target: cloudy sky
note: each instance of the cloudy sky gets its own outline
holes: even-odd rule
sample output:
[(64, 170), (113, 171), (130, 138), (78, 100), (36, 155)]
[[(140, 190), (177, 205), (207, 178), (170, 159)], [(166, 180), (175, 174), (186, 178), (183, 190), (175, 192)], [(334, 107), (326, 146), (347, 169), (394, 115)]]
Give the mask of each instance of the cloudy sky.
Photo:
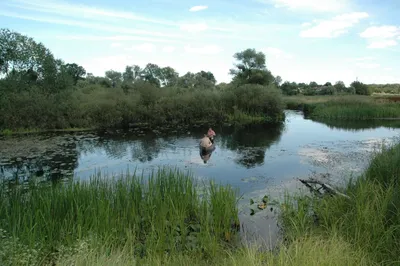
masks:
[(30, 36), (43, 43), (52, 50), (55, 56), (67, 62), (76, 62), (95, 75), (104, 75), (105, 71), (111, 69), (122, 71), (126, 65), (138, 64), (142, 67), (149, 62), (174, 68), (182, 75), (188, 71), (196, 72), (201, 70), (212, 71), (219, 82), (229, 82), (231, 78), (228, 73), (234, 62), (233, 53), (252, 47), (266, 54), (267, 66), (274, 75), (279, 75), (285, 80), (300, 82), (315, 81), (319, 83), (332, 82), (341, 80), (348, 84), (357, 78), (364, 83), (400, 83), (400, 0), (212, 0), (115, 0), (111, 1), (101, 0), (1, 0), (0, 5), (0, 25)]

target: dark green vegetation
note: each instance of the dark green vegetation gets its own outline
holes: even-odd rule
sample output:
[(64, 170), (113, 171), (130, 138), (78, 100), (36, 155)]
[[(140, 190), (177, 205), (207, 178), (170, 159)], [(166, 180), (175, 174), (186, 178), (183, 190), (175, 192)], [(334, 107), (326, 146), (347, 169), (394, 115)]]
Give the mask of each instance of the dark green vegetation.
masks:
[[(183, 254), (190, 251), (196, 254), (200, 260), (213, 257), (224, 248), (228, 248), (235, 243), (238, 222), (236, 202), (236, 192), (228, 186), (223, 187), (210, 182), (203, 184), (198, 182), (190, 175), (177, 171), (161, 169), (148, 178), (128, 174), (120, 179), (104, 179), (98, 176), (87, 182), (72, 182), (49, 185), (38, 185), (32, 180), (29, 185), (9, 188), (5, 185), (0, 187), (0, 261), (2, 266), (12, 262), (17, 263), (19, 259), (26, 261), (29, 266), (39, 262), (45, 264), (57, 259), (81, 240), (89, 241), (93, 248), (98, 248), (105, 243), (115, 249), (130, 249), (137, 258), (166, 255)], [(22, 256), (27, 251), (30, 256)]]
[[(284, 213), (284, 218), (286, 231), (291, 240), (309, 236), (340, 237), (357, 249), (366, 251), (368, 259), (378, 265), (398, 265), (400, 261), (400, 196), (399, 180), (400, 176), (400, 144), (389, 148), (386, 147), (372, 159), (368, 168), (362, 176), (350, 182), (344, 191), (351, 199), (338, 196), (320, 199), (301, 196), (296, 199), (296, 205), (292, 204), (291, 197), (286, 204), (287, 209)], [(314, 211), (310, 216), (310, 209)]]
[(360, 120), (383, 119), (400, 119), (400, 102), (397, 100), (399, 96), (367, 96), (345, 95), (337, 96), (293, 96), (285, 97), (287, 108), (303, 110), (306, 117), (319, 120), (329, 120), (333, 119), (346, 120)]
[(400, 84), (388, 84), (384, 85), (370, 84), (365, 84), (359, 81), (353, 81), (348, 88), (343, 81), (338, 81), (332, 85), (329, 81), (322, 85), (315, 82), (310, 82), (309, 84), (292, 82), (287, 81), (280, 85), (280, 77), (275, 81), (284, 94), (289, 96), (298, 95), (310, 96), (327, 95), (370, 95), (375, 93), (400, 94)]
[(170, 125), (217, 124), (223, 122), (242, 124), (261, 122), (282, 122), (284, 107), (280, 92), (274, 84), (275, 78), (266, 67), (265, 55), (250, 48), (234, 55), (237, 63), (231, 71), (234, 81), (229, 84), (217, 84), (212, 72), (201, 71), (197, 73), (187, 73), (181, 77), (172, 67), (163, 67), (150, 63), (143, 68), (137, 65), (127, 66), (123, 73), (112, 70), (106, 72), (104, 77), (94, 76), (75, 63), (68, 64), (55, 57), (43, 44), (35, 42), (32, 38), (4, 29), (0, 29), (0, 129), (7, 133), (15, 131), (105, 127), (128, 127), (134, 125)]

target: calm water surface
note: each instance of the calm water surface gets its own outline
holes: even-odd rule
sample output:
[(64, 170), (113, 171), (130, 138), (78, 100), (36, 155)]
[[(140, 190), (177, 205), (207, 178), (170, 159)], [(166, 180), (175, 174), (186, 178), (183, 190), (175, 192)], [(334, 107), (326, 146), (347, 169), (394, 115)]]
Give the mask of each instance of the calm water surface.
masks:
[(211, 178), (223, 183), (228, 183), (239, 189), (243, 196), (239, 205), (240, 217), (247, 240), (255, 240), (272, 247), (276, 244), (279, 236), (275, 213), (268, 211), (257, 212), (253, 217), (248, 215), (250, 211), (249, 198), (260, 200), (263, 195), (267, 194), (273, 198), (282, 198), (282, 190), (294, 191), (302, 185), (294, 178), (322, 174), (330, 173), (329, 183), (339, 183), (354, 175), (360, 174), (366, 167), (374, 149), (383, 143), (389, 144), (399, 140), (400, 128), (398, 121), (340, 122), (321, 123), (304, 119), (302, 114), (294, 111), (286, 111), (287, 119), (284, 125), (279, 127), (265, 126), (255, 126), (243, 128), (225, 127), (213, 127), (217, 134), (215, 150), (206, 162), (200, 157), (198, 146), (199, 140), (208, 128), (195, 128), (181, 133), (171, 132), (164, 134), (157, 132), (145, 132), (138, 130), (51, 134), (46, 134), (12, 137), (3, 137), (0, 141), (0, 178), (12, 181), (25, 181), (34, 176), (45, 182), (68, 178), (88, 180), (94, 173), (115, 174), (123, 173), (128, 170), (148, 173), (159, 166), (171, 166), (190, 171), (199, 178), (207, 179)]
[(368, 160), (369, 151), (376, 145), (384, 141), (392, 141), (399, 136), (400, 129), (391, 127), (390, 120), (380, 124), (368, 122), (349, 122), (329, 125), (304, 119), (301, 113), (287, 110), (287, 121), (283, 127), (254, 126), (245, 128), (214, 128), (217, 134), (216, 141), (216, 148), (206, 163), (200, 158), (198, 142), (208, 128), (196, 128), (183, 133), (160, 134), (152, 132), (128, 131), (108, 131), (100, 133), (87, 133), (52, 134), (6, 138), (0, 140), (0, 178), (25, 180), (33, 174), (47, 179), (56, 179), (71, 175), (78, 179), (87, 179), (95, 173), (116, 174), (131, 171), (148, 172), (160, 166), (172, 166), (191, 171), (200, 178), (211, 178), (224, 183), (228, 183), (240, 189), (241, 193), (248, 193), (267, 186), (274, 186), (297, 177), (303, 177), (315, 172), (319, 173), (330, 172), (334, 175), (347, 175), (360, 172), (365, 167)]

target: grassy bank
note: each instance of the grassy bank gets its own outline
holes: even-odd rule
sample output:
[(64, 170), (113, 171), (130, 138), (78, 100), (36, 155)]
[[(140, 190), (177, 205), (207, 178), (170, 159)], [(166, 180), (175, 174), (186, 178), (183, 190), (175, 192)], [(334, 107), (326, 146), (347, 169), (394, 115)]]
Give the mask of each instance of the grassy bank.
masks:
[(128, 175), (118, 180), (109, 180), (97, 177), (89, 182), (74, 182), (49, 186), (31, 184), (28, 190), (21, 188), (8, 190), (4, 185), (0, 191), (0, 261), (2, 265), (24, 261), (29, 265), (50, 263), (58, 260), (59, 256), (67, 255), (77, 244), (85, 242), (95, 249), (107, 246), (107, 250), (127, 250), (138, 259), (153, 256), (161, 257), (167, 254), (185, 254), (189, 251), (199, 259), (216, 256), (222, 250), (234, 245), (238, 222), (235, 191), (229, 187), (218, 186), (211, 182), (201, 191), (191, 176), (180, 172), (163, 169), (156, 172), (148, 179), (133, 175)]
[(388, 96), (384, 97), (352, 95), (348, 95), (346, 96), (297, 96), (285, 97), (285, 102), (288, 109), (299, 110), (303, 110), (306, 117), (314, 119), (329, 119), (352, 120), (388, 119), (400, 119), (400, 105), (396, 100), (398, 99), (394, 96), (390, 97)]
[(381, 265), (399, 265), (400, 261), (400, 189), (399, 185), (400, 171), (400, 143), (395, 146), (386, 148), (376, 155), (363, 175), (355, 181), (350, 182), (344, 191), (351, 198), (337, 197), (326, 197), (320, 200), (303, 196), (296, 198), (297, 204), (292, 204), (293, 198), (287, 196), (286, 208), (283, 218), (286, 232), (290, 240), (296, 240), (303, 237), (325, 237), (329, 239), (339, 237), (351, 245), (357, 250), (364, 250), (369, 260)]
[(58, 265), (282, 265), (394, 265), (399, 261), (400, 243), (400, 219), (398, 185), (400, 157), (400, 144), (378, 154), (371, 162), (370, 166), (362, 177), (348, 185), (345, 191), (352, 199), (328, 197), (321, 200), (299, 196), (295, 205), (291, 196), (284, 204), (282, 220), (288, 241), (275, 252), (261, 251), (255, 246), (240, 246), (237, 242), (237, 195), (232, 188), (207, 182), (205, 187), (190, 176), (178, 171), (160, 170), (149, 179), (130, 174), (121, 179), (112, 181), (95, 177), (89, 182), (80, 182), (43, 186), (31, 182), (29, 189), (1, 187), (0, 194), (0, 265), (48, 265), (51, 261)]
[(221, 123), (247, 124), (251, 123), (278, 122), (284, 120), (283, 113), (284, 106), (280, 92), (276, 88), (257, 85), (245, 85), (226, 90), (209, 89), (197, 90), (174, 88), (158, 88), (144, 83), (140, 87), (126, 92), (121, 88), (109, 88), (98, 85), (87, 86), (45, 96), (33, 88), (23, 92), (7, 93), (4, 97), (0, 97), (0, 129), (6, 132), (21, 131), (33, 129), (40, 130), (75, 128), (100, 128), (125, 127), (139, 125), (144, 125), (148, 127), (161, 126), (181, 126), (201, 124), (214, 125)]

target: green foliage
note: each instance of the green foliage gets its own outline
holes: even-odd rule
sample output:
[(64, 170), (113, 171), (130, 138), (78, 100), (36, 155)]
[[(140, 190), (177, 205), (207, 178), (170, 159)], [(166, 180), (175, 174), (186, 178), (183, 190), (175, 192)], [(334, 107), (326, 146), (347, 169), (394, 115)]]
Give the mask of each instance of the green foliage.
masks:
[[(0, 79), (0, 129), (22, 130), (31, 129), (51, 129), (97, 127), (119, 127), (145, 123), (151, 126), (221, 122), (249, 123), (258, 122), (274, 122), (283, 121), (283, 107), (281, 95), (273, 86), (232, 86), (228, 83), (223, 90), (216, 87), (216, 80), (212, 72), (202, 71), (195, 73), (188, 72), (181, 77), (172, 67), (161, 67), (152, 63), (147, 64), (143, 69), (137, 65), (127, 66), (123, 73), (112, 70), (106, 71), (105, 77), (97, 77), (89, 73), (84, 77), (87, 71), (77, 64), (66, 64), (61, 60), (54, 58), (50, 51), (30, 38), (7, 30), (2, 30), (0, 37), (2, 45), (1, 69), (6, 78)], [(240, 57), (253, 73), (247, 83), (270, 83), (262, 81), (265, 76), (265, 56), (261, 53), (255, 54), (256, 58), (250, 58), (247, 52)]]
[[(98, 244), (105, 243), (116, 248), (129, 247), (137, 258), (151, 255), (182, 254), (189, 251), (207, 256), (213, 256), (227, 243), (235, 243), (238, 221), (235, 190), (228, 186), (220, 186), (211, 181), (207, 184), (200, 184), (190, 175), (179, 171), (160, 169), (147, 177), (131, 175), (113, 179), (97, 176), (88, 181), (61, 183), (50, 186), (31, 183), (27, 192), (22, 186), (9, 189), (0, 186), (0, 230), (8, 235), (8, 239), (14, 240), (28, 249), (36, 249), (41, 257), (50, 263), (58, 255), (57, 250), (68, 247), (73, 247), (77, 241), (85, 239), (94, 239)], [(4, 251), (4, 238), (0, 238), (0, 261), (6, 261), (10, 254)]]
[(371, 92), (366, 84), (362, 84), (364, 83), (357, 81), (355, 81), (350, 84), (350, 87), (354, 88), (356, 94), (361, 95), (370, 95), (371, 93)]
[(238, 85), (247, 84), (251, 84), (268, 85), (274, 82), (276, 80), (271, 73), (266, 67), (266, 60), (265, 56), (262, 52), (258, 52), (254, 49), (248, 49), (234, 54), (234, 57), (239, 63), (235, 65), (235, 68), (230, 70), (230, 73), (233, 77), (233, 82)]
[(383, 119), (400, 118), (400, 106), (397, 102), (377, 101), (370, 97), (362, 98), (358, 96), (352, 97), (348, 97), (344, 96), (331, 99), (329, 101), (304, 104), (304, 111), (306, 116), (316, 119), (330, 119), (353, 120)]
[[(399, 183), (400, 171), (398, 166), (400, 162), (400, 143), (389, 148), (385, 147), (373, 158), (365, 173), (355, 181), (350, 181), (344, 191), (351, 199), (347, 199), (339, 196), (335, 197), (324, 197), (322, 200), (305, 196), (300, 196), (295, 198), (287, 197), (286, 208), (282, 217), (289, 236), (293, 239), (305, 236), (338, 236), (350, 243), (357, 249), (366, 250), (369, 259), (379, 265), (397, 265), (399, 260), (400, 244), (400, 211)], [(314, 223), (317, 217), (318, 222)]]

